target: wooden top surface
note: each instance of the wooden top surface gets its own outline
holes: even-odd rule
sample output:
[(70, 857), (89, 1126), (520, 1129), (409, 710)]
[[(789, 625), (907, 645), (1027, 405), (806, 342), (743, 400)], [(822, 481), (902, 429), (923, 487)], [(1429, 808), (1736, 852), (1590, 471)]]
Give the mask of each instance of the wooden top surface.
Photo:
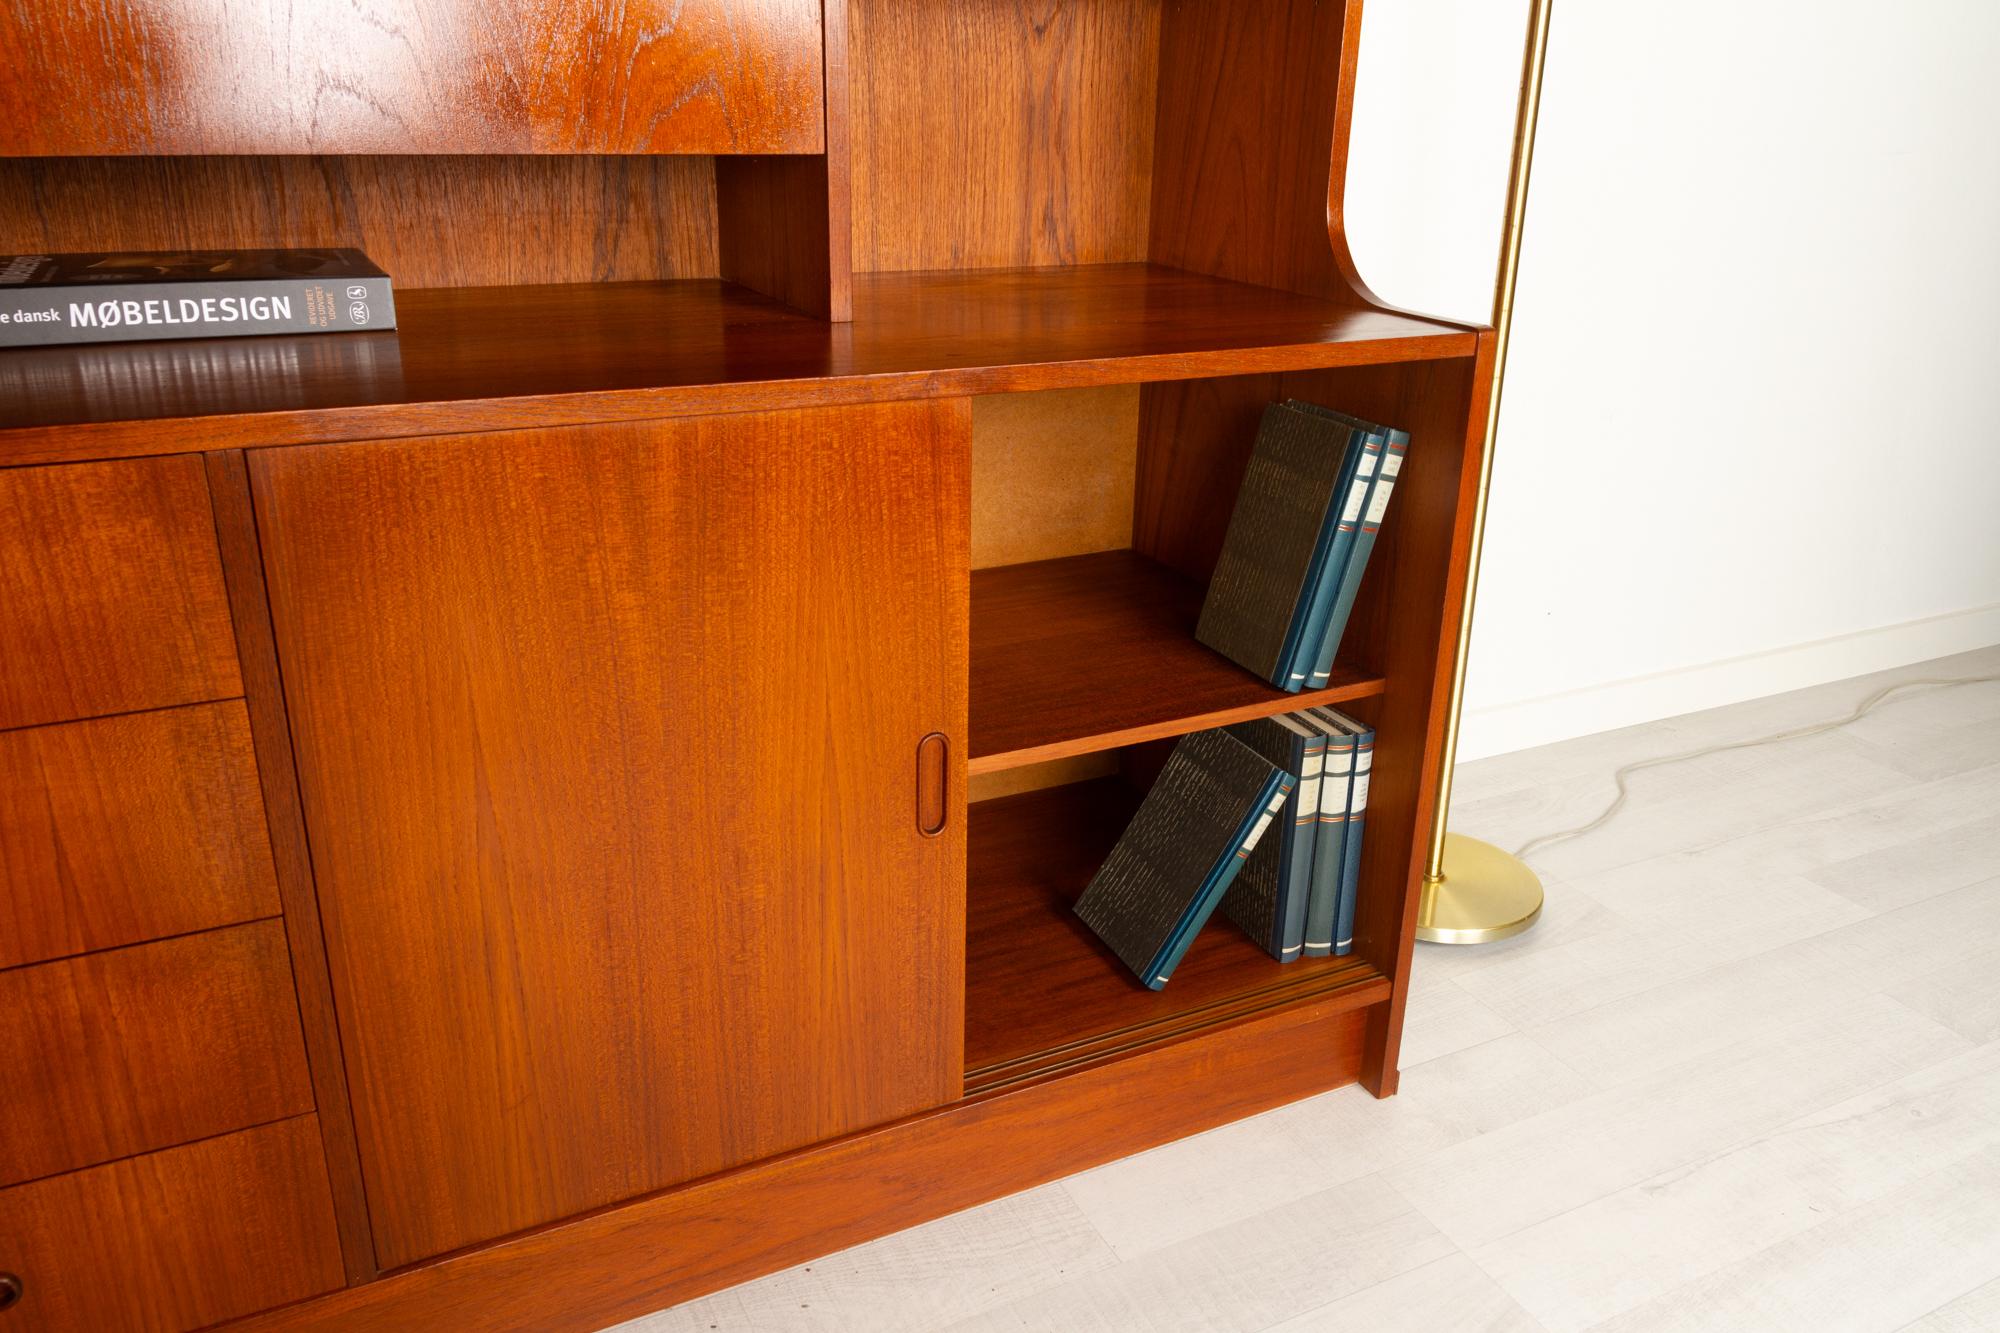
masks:
[(1083, 267), (856, 275), (854, 322), (835, 325), (801, 315), (742, 287), (711, 280), (398, 291), (396, 332), (66, 346), (0, 351), (0, 466), (62, 460), (1062, 387), (1469, 356), (1476, 334), (1456, 325), (1329, 302), (1140, 263)]

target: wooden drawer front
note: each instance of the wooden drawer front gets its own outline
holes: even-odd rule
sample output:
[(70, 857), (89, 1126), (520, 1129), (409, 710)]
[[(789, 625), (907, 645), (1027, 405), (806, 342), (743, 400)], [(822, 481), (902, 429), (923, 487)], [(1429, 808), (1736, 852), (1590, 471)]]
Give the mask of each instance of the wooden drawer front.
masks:
[(231, 697), (241, 693), (232, 631), (202, 464), (197, 456), (0, 470), (0, 730)]
[(0, 1186), (307, 1112), (313, 1108), (282, 924), (273, 920), (0, 973)]
[(309, 1115), (0, 1191), (0, 1270), (18, 1275), (24, 1288), (18, 1304), (0, 1314), (0, 1327), (11, 1333), (48, 1330), (185, 1330), (334, 1290), (343, 1282), (338, 1243), (316, 1118)]
[(273, 916), (280, 911), (247, 714), (240, 700), (0, 733), (0, 969)]
[(0, 155), (331, 153), (819, 153), (824, 143), (820, 0), (634, 0), (614, 6), (470, 0), (399, 0), (392, 4), (247, 5), (233, 0), (63, 0), (53, 4), (0, 7)]

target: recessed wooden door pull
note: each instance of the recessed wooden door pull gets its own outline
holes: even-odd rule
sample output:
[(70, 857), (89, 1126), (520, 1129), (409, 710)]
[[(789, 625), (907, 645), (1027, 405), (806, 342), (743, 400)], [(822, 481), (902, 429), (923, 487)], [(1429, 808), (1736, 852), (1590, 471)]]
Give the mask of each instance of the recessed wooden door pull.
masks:
[(943, 734), (934, 732), (924, 737), (917, 746), (917, 823), (919, 832), (926, 837), (936, 836), (943, 831), (947, 820), (947, 796), (948, 740)]

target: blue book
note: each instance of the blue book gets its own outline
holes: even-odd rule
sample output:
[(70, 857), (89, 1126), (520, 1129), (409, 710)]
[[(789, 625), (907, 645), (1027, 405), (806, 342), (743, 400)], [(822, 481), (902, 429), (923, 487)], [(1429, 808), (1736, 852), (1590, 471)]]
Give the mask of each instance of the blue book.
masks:
[(1410, 441), (1408, 431), (1377, 427), (1385, 440), (1381, 460), (1369, 489), (1359, 529), (1340, 578), (1333, 608), (1324, 630), (1307, 687), (1322, 688), (1330, 681), (1331, 668), (1335, 659)]
[(1272, 763), (1294, 775), (1297, 782), (1280, 813), (1278, 830), (1260, 842), (1221, 902), (1221, 911), (1278, 961), (1291, 962), (1301, 954), (1311, 876), (1313, 845), (1317, 827), (1320, 780), (1326, 742), (1324, 733), (1291, 716), (1279, 715), (1231, 725), (1227, 732)]
[(1369, 483), (1382, 450), (1381, 440), (1366, 427), (1314, 404), (1292, 400), (1283, 404), (1286, 408), (1345, 428), (1344, 452), (1335, 484), (1334, 503), (1327, 509), (1304, 589), (1301, 612), (1294, 615), (1296, 637), (1287, 639), (1288, 652), (1282, 667), (1282, 677), (1271, 682), (1292, 693), (1305, 687), (1323, 641), (1340, 580), (1363, 516)]
[(1358, 887), (1375, 732), (1371, 727), (1335, 710), (1327, 709), (1327, 713), (1354, 738), (1354, 763), (1344, 824), (1345, 836), (1342, 851), (1334, 952), (1336, 956), (1351, 953), (1358, 898)]
[(1302, 954), (1308, 957), (1331, 956), (1335, 943), (1339, 884), (1346, 830), (1345, 813), (1353, 774), (1354, 738), (1338, 728), (1326, 715), (1327, 709), (1313, 708), (1295, 716), (1315, 727), (1328, 739), (1321, 783)]
[(1076, 903), (1075, 913), (1149, 989), (1160, 989), (1280, 811), (1296, 780), (1225, 732), (1215, 728), (1183, 737), (1101, 868)]

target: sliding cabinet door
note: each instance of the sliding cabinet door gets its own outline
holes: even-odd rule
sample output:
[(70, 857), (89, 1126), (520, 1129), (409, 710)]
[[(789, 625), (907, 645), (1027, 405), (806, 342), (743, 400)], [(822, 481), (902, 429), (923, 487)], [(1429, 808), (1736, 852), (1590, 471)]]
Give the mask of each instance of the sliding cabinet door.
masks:
[(900, 1116), (961, 1092), (968, 416), (964, 403), (883, 405), (261, 451), (251, 457), (254, 492), (379, 1260), (391, 1267)]

